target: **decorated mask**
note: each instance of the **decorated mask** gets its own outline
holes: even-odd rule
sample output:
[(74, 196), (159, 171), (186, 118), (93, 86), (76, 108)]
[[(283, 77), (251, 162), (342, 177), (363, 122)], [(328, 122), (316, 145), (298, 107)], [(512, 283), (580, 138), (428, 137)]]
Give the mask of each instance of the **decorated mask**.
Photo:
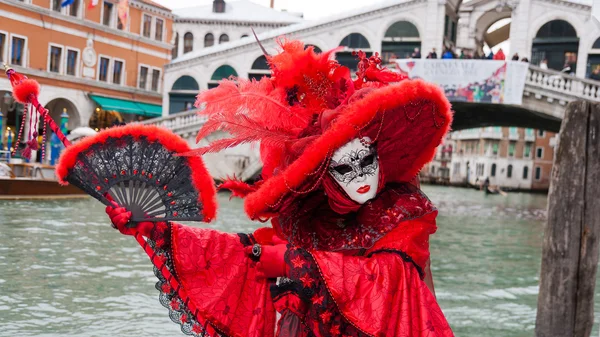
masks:
[(378, 189), (379, 173), (379, 166), (377, 154), (374, 146), (369, 146), (370, 140), (367, 136), (361, 139), (356, 138), (338, 149), (333, 156), (329, 168), (329, 172), (350, 198), (360, 204), (362, 204), (375, 197)]

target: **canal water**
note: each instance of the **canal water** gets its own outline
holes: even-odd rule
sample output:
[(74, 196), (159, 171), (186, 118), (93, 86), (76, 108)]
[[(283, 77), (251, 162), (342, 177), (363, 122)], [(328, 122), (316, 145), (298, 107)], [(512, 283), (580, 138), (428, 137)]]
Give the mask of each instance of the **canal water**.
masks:
[[(150, 263), (133, 238), (123, 236), (111, 228), (101, 203), (91, 199), (74, 201), (0, 201), (0, 336), (112, 336), (129, 337), (145, 335), (182, 336), (177, 326), (170, 321), (167, 310), (160, 306)], [(533, 336), (538, 288), (543, 224), (546, 218), (546, 195), (511, 193), (508, 197), (484, 196), (482, 192), (466, 189), (424, 186), (424, 190), (439, 208), (438, 231), (431, 240), (432, 267), (437, 297), (457, 337), (516, 337)], [(218, 221), (210, 227), (233, 232), (249, 232), (258, 226), (244, 218), (241, 200), (228, 201), (228, 196), (223, 194), (219, 196), (221, 207)], [(597, 299), (596, 316), (600, 313), (600, 307)], [(597, 323), (592, 336), (598, 336)]]

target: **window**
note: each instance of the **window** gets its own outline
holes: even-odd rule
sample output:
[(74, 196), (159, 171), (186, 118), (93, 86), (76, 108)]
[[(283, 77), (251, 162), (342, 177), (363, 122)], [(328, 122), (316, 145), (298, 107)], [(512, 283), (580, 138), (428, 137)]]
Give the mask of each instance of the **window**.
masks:
[(526, 143), (524, 147), (524, 158), (530, 158), (531, 154), (531, 143)]
[(512, 178), (512, 173), (513, 167), (512, 165), (508, 165), (507, 170), (507, 178)]
[(540, 138), (544, 138), (545, 136), (545, 131), (543, 130), (538, 130), (538, 137)]
[(227, 34), (222, 34), (219, 39), (219, 44), (229, 42), (229, 38)]
[(483, 176), (484, 172), (484, 168), (485, 168), (484, 164), (480, 163), (476, 165), (476, 176), (478, 177)]
[(104, 1), (103, 4), (103, 9), (102, 24), (106, 26), (111, 26), (111, 23), (113, 15), (113, 10), (114, 6), (111, 2)]
[(523, 178), (524, 180), (528, 178), (528, 168), (526, 165), (523, 169)]
[(69, 4), (68, 11), (70, 16), (77, 17), (79, 16), (79, 12), (80, 0), (75, 0), (70, 6)]
[(244, 34), (240, 37), (243, 38), (249, 37), (249, 35), (248, 34)]
[(113, 80), (112, 80), (114, 84), (119, 84), (119, 86), (122, 82), (122, 77), (124, 65), (123, 61), (121, 61), (115, 60), (113, 64)]
[(62, 47), (54, 46), (50, 46), (49, 61), (48, 72), (60, 73), (61, 71), (62, 57), (63, 49)]
[(73, 76), (77, 76), (78, 61), (79, 57), (79, 53), (77, 50), (67, 49), (66, 71), (66, 74), (69, 75)]
[(62, 0), (52, 0), (52, 10), (56, 12), (61, 12), (62, 8), (61, 4)]
[(0, 63), (2, 63), (6, 62), (5, 58), (6, 44), (6, 34), (2, 33), (0, 33)]
[(192, 51), (193, 49), (193, 45), (194, 41), (193, 40), (194, 38), (192, 33), (189, 32), (184, 35), (184, 48), (183, 52), (184, 54)]
[(174, 59), (178, 57), (179, 39), (179, 35), (177, 32), (175, 36), (174, 46), (172, 50), (172, 59)]
[(214, 1), (213, 2), (213, 12), (216, 13), (224, 13), (226, 5), (224, 0), (216, 0)]
[(433, 166), (431, 166), (431, 173), (434, 174), (435, 174), (435, 167)]
[(20, 38), (15, 36), (12, 36), (12, 41), (11, 60), (11, 64), (22, 66), (25, 66), (25, 52), (26, 54), (25, 46), (26, 42), (24, 38)]
[(156, 69), (153, 69), (152, 74), (151, 90), (157, 92), (159, 91), (160, 74), (160, 70)]
[(155, 40), (159, 41), (163, 41), (163, 31), (164, 23), (163, 19), (156, 18), (155, 33)]
[(538, 147), (536, 150), (536, 158), (541, 159), (539, 158), (543, 158), (543, 149), (542, 147)]
[(214, 45), (214, 35), (210, 33), (209, 33), (205, 35), (204, 42), (204, 47), (209, 47)]
[(454, 175), (458, 175), (460, 172), (460, 162), (456, 162), (458, 163), (454, 163)]
[(509, 157), (513, 157), (515, 156), (515, 152), (516, 142), (510, 142), (509, 144), (508, 153)]
[(117, 29), (122, 30), (124, 30), (125, 26), (124, 27), (123, 23), (120, 18), (117, 18)]
[(151, 34), (152, 22), (152, 17), (148, 15), (144, 14), (143, 17), (143, 22), (142, 35), (145, 37), (150, 38)]
[(496, 167), (497, 167), (495, 163), (493, 165), (492, 163), (491, 170), (491, 176), (494, 177), (496, 176)]
[(537, 180), (541, 180), (541, 178), (542, 168), (540, 167), (536, 167), (535, 170), (535, 179)]
[(498, 142), (494, 142), (492, 145), (492, 154), (494, 155), (498, 155), (499, 148), (499, 144)]
[(104, 57), (100, 57), (99, 68), (98, 79), (99, 81), (108, 82), (109, 67), (110, 63), (110, 59)]
[(139, 74), (139, 78), (138, 87), (141, 89), (146, 89), (147, 80), (148, 74), (148, 68), (144, 66), (141, 66), (140, 69)]

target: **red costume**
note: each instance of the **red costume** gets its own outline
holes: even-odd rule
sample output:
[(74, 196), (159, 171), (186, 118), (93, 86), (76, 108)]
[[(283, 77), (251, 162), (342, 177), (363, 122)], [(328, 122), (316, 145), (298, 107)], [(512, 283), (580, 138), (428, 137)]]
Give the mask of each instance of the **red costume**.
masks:
[[(197, 137), (202, 138), (218, 129), (227, 130), (234, 138), (218, 141), (195, 153), (214, 151), (246, 142), (260, 141), (264, 179), (252, 186), (233, 180), (223, 183), (237, 196), (245, 197), (245, 209), (250, 218), (264, 221), (271, 219), (273, 227), (260, 229), (252, 234), (230, 234), (169, 223), (138, 227), (153, 245), (181, 289), (172, 289), (170, 281), (157, 269), (161, 303), (169, 308), (171, 319), (180, 324), (185, 334), (242, 337), (295, 336), (454, 336), (432, 293), (423, 280), (429, 255), (429, 236), (435, 232), (437, 211), (424, 194), (411, 182), (423, 165), (431, 159), (451, 123), (450, 105), (438, 87), (418, 80), (410, 80), (381, 68), (377, 55), (368, 59), (361, 53), (357, 79), (353, 81), (349, 70), (332, 59), (334, 52), (316, 54), (299, 41), (282, 42), (282, 53), (268, 57), (273, 77), (259, 80), (225, 79), (218, 88), (201, 93), (197, 102), (209, 119)], [(362, 156), (358, 176), (378, 171), (376, 196), (364, 203), (353, 201), (339, 182), (351, 171), (334, 172), (333, 157), (336, 150), (358, 138), (368, 153)], [(121, 209), (108, 209), (114, 224), (126, 233), (127, 214)], [(256, 243), (263, 246), (263, 253), (256, 259), (249, 252)], [(282, 277), (278, 284), (266, 277)], [(276, 310), (282, 317), (276, 321)]]

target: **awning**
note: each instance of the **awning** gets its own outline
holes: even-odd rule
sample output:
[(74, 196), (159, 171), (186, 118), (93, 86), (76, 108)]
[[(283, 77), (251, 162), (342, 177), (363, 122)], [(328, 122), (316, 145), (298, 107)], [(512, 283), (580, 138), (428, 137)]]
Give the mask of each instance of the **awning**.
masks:
[(146, 116), (151, 117), (160, 117), (162, 114), (162, 109), (161, 105), (147, 103), (137, 102), (133, 101), (94, 95), (89, 95), (92, 100), (97, 104), (104, 110), (112, 111), (116, 111), (121, 113), (134, 114)]

